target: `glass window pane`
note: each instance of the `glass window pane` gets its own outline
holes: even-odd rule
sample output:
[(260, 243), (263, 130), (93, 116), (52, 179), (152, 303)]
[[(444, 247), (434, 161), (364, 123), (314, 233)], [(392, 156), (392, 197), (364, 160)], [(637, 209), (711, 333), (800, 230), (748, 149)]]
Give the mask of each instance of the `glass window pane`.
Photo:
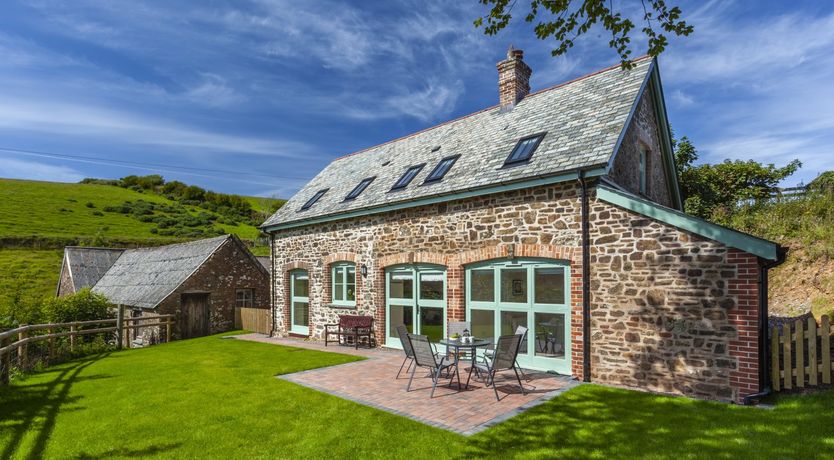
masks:
[(472, 270), (470, 278), (470, 299), (473, 301), (494, 302), (495, 298), (494, 289), (494, 269), (487, 269), (485, 270)]
[(307, 302), (293, 302), (293, 325), (298, 326), (309, 326), (309, 307)]
[(443, 285), (444, 275), (441, 273), (420, 273), (420, 299), (427, 300), (440, 300), (444, 299), (444, 292)]
[(309, 283), (308, 276), (306, 272), (298, 272), (293, 275), (293, 290), (292, 295), (295, 297), (308, 297), (309, 287)]
[(404, 324), (407, 328), (409, 333), (413, 333), (414, 329), (413, 328), (414, 323), (413, 318), (413, 307), (408, 307), (391, 305), (389, 308), (388, 329), (388, 336), (394, 338), (398, 338), (397, 327)]
[[(500, 333), (502, 336), (515, 334), (516, 330), (519, 326), (528, 327), (528, 312), (502, 311), (500, 313)], [(527, 354), (527, 343), (530, 333), (522, 343), (519, 352), (521, 354)]]
[(501, 269), (501, 301), (515, 303), (528, 303), (527, 282), (527, 269), (521, 268), (519, 269)]
[(470, 320), (472, 329), (471, 334), (477, 338), (490, 340), (494, 342), (494, 329), (495, 313), (491, 310), (478, 310), (472, 309), (470, 312)]
[(565, 314), (559, 313), (535, 313), (535, 355), (544, 357), (561, 358), (565, 358)]
[(434, 343), (445, 338), (443, 332), (444, 321), (443, 308), (422, 307), (419, 309), (420, 323), (420, 334), (428, 336)]
[(403, 299), (413, 299), (413, 278), (411, 273), (390, 273), (389, 293), (390, 298)]
[(355, 275), (356, 271), (354, 266), (349, 266), (346, 270), (346, 300), (351, 301), (355, 301)]
[(344, 300), (344, 272), (343, 267), (334, 267), (334, 276), (333, 301), (340, 301)]
[(553, 268), (536, 268), (534, 277), (535, 303), (542, 304), (565, 304), (565, 270), (561, 267), (555, 267)]

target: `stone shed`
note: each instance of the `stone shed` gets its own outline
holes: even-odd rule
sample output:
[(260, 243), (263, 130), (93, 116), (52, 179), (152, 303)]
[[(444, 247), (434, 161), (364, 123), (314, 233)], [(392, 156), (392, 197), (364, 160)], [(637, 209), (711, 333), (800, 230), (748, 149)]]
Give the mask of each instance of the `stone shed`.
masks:
[[(235, 307), (268, 309), (270, 304), (269, 273), (241, 241), (234, 234), (167, 246), (124, 250), (91, 289), (106, 296), (113, 304), (131, 307), (133, 318), (158, 314), (177, 314), (177, 324), (174, 332), (177, 338), (191, 338), (230, 330), (234, 327)], [(159, 337), (159, 331), (142, 329), (133, 339), (152, 341)]]

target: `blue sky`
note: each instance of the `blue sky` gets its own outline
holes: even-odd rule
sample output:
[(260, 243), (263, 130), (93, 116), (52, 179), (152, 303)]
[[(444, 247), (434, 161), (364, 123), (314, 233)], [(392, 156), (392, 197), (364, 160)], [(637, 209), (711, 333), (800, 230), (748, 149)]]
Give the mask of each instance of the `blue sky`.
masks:
[[(533, 91), (618, 63), (617, 55), (607, 47), (607, 36), (597, 31), (581, 39), (566, 57), (550, 58), (549, 43), (537, 40), (523, 21), (496, 37), (485, 36), (471, 24), (484, 9), (477, 1), (293, 2), (279, 0), (163, 2), (77, 0), (72, 2), (7, 0), (0, 9), (0, 150), (0, 176), (62, 181), (156, 173), (219, 191), (287, 198), (333, 158), (497, 103), (496, 65), (510, 43), (523, 50), (533, 70)], [(686, 18), (697, 28), (694, 36), (674, 40), (659, 60), (669, 114), (676, 134), (690, 136), (706, 162), (738, 158), (783, 164), (796, 157), (806, 165), (786, 185), (808, 181), (834, 164), (834, 2), (748, 1), (681, 2)], [(614, 5), (635, 9), (640, 2), (619, 1)], [(639, 56), (645, 46), (638, 36), (634, 40)], [(48, 154), (72, 155), (76, 159), (56, 158)]]

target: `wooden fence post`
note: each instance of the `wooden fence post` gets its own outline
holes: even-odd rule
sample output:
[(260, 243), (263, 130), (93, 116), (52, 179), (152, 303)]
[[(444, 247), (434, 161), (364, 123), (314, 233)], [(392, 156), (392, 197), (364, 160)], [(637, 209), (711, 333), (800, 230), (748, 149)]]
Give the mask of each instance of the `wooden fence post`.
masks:
[(124, 335), (123, 324), (124, 314), (122, 305), (117, 305), (116, 330), (116, 339), (117, 349), (121, 349), (123, 346), (123, 333)]
[[(10, 357), (11, 353), (11, 350), (7, 350), (7, 351), (0, 353), (0, 385), (8, 385), (10, 380), (10, 371), (11, 361)], [(10, 339), (7, 337), (0, 340), (0, 348), (4, 348), (10, 344)]]
[[(55, 338), (51, 336), (48, 340), (48, 358), (51, 360), (55, 355)], [(54, 331), (51, 327), (47, 329), (47, 333), (48, 335), (52, 335)]]
[(821, 320), (822, 350), (822, 357), (823, 361), (822, 366), (822, 371), (823, 375), (822, 379), (824, 384), (831, 384), (831, 353), (830, 336), (831, 332), (830, 327), (830, 320), (827, 315), (822, 317)]
[(771, 345), (770, 349), (771, 353), (771, 358), (772, 386), (774, 391), (780, 391), (780, 363), (779, 359), (780, 347), (779, 348), (780, 341), (779, 330), (777, 326), (770, 329), (771, 339)]
[(783, 326), (783, 333), (782, 337), (783, 343), (784, 376), (784, 389), (792, 389), (792, 349), (791, 345), (792, 341), (791, 326), (789, 322), (786, 322)]
[(168, 317), (166, 321), (166, 343), (170, 342), (171, 340), (171, 334), (173, 318), (172, 317)]
[(807, 319), (808, 327), (808, 352), (809, 374), (809, 385), (816, 386), (817, 384), (818, 373), (817, 362), (817, 325), (815, 320), (812, 316)]
[[(28, 369), (28, 343), (24, 343), (19, 345), (18, 346), (18, 365), (20, 369), (24, 371)], [(25, 329), (27, 325), (20, 325), (24, 328), (20, 333), (19, 331), (18, 337), (18, 341), (22, 341), (28, 338), (28, 329)]]
[(74, 353), (76, 341), (76, 324), (71, 324), (70, 327), (70, 351)]
[(796, 368), (797, 372), (796, 383), (797, 388), (804, 388), (805, 384), (805, 368), (804, 349), (805, 337), (803, 323), (801, 320), (796, 320), (796, 335), (795, 333), (796, 340), (795, 344), (796, 362)]

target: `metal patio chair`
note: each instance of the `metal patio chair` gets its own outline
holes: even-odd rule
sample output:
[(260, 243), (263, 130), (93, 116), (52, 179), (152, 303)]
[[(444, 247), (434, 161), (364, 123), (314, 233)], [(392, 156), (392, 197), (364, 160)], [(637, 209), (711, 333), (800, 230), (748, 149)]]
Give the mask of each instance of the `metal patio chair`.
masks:
[[(473, 370), (486, 373), (486, 386), (492, 386), (497, 400), (500, 401), (494, 379), (497, 372), (513, 370), (523, 395), (527, 395), (517, 370), (516, 360), (522, 339), (522, 335), (507, 335), (499, 337), (492, 360), (485, 360), (482, 362), (473, 362)], [(467, 386), (471, 375), (471, 370), (467, 382)]]
[(412, 348), (411, 343), (408, 339), (408, 331), (407, 327), (403, 324), (396, 327), (397, 332), (404, 352), (405, 353), (405, 357), (395, 379), (398, 379), (403, 368), (407, 362), (409, 363), (406, 369), (407, 373), (410, 369), (414, 360), (414, 353)]
[[(517, 326), (515, 333), (515, 335), (523, 335), (520, 343), (519, 350), (520, 350), (526, 342), (528, 332), (528, 328), (523, 326)], [(494, 354), (495, 350), (493, 349), (488, 349), (483, 352), (485, 357), (491, 360)], [(518, 364), (516, 359), (515, 366), (521, 374), (525, 381), (529, 381), (529, 379), (526, 375), (523, 370)]]
[[(458, 334), (459, 338), (463, 336), (464, 331), (471, 332), (471, 323), (467, 321), (449, 321), (447, 324), (447, 330), (446, 339), (451, 341), (451, 335)], [(471, 359), (470, 352), (461, 350), (460, 353), (459, 359)]]
[[(442, 372), (446, 370), (449, 376), (448, 369), (453, 366), (454, 362), (444, 356), (439, 358), (435, 353), (431, 343), (427, 336), (421, 335), (407, 334), (413, 353), (414, 364), (407, 388), (407, 392), (409, 391), (417, 368), (421, 367), (429, 370), (433, 383), (431, 395), (432, 399)], [(451, 379), (448, 385), (451, 386)]]

